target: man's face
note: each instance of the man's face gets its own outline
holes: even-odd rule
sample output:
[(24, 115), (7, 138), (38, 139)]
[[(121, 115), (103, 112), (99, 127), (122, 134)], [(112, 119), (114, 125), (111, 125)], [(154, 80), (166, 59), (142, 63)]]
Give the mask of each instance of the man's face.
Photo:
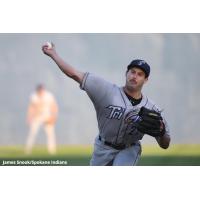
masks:
[(143, 85), (143, 84), (149, 79), (145, 77), (145, 75), (144, 71), (136, 67), (133, 67), (135, 68), (131, 68), (127, 73), (126, 71), (126, 88), (131, 91), (136, 91), (141, 90)]
[(44, 94), (45, 90), (44, 88), (39, 88), (37, 91), (38, 96), (42, 96)]

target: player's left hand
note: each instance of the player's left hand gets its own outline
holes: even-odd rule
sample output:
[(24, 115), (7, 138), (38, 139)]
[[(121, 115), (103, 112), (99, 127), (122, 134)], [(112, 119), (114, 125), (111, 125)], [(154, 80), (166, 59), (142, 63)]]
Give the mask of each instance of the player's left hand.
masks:
[(142, 107), (139, 113), (140, 120), (137, 123), (137, 127), (138, 131), (139, 131), (144, 134), (147, 134), (154, 137), (160, 137), (164, 135), (165, 133), (165, 126), (163, 120), (163, 119), (160, 113), (153, 110), (148, 109), (144, 107)]

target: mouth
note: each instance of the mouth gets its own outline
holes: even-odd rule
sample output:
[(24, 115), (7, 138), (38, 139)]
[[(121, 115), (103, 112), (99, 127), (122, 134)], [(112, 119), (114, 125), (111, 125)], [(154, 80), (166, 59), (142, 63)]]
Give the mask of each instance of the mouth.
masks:
[(137, 84), (137, 81), (133, 80), (128, 81), (133, 84)]

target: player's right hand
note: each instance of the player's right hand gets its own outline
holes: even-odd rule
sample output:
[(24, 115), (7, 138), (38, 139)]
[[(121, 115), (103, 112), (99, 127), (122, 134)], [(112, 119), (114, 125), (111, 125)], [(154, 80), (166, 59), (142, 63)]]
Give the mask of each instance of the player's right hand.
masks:
[(55, 46), (52, 42), (52, 46), (50, 49), (47, 43), (43, 45), (42, 44), (42, 49), (43, 53), (51, 57), (55, 54), (56, 54), (55, 47)]

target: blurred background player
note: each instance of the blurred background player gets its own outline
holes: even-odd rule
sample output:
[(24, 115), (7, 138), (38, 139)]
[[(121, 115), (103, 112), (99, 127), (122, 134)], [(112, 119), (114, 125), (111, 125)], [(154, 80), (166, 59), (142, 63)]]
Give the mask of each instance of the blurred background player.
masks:
[(51, 93), (46, 89), (44, 85), (41, 84), (36, 87), (36, 91), (32, 94), (31, 94), (29, 106), (28, 107), (27, 120), (30, 127), (29, 133), (26, 145), (25, 152), (26, 154), (30, 154), (32, 151), (33, 146), (35, 141), (35, 139), (40, 127), (43, 126), (47, 136), (47, 145), (48, 151), (51, 155), (56, 153), (56, 147), (55, 128), (55, 124), (57, 119), (58, 111), (58, 107), (55, 98), (52, 93)]

